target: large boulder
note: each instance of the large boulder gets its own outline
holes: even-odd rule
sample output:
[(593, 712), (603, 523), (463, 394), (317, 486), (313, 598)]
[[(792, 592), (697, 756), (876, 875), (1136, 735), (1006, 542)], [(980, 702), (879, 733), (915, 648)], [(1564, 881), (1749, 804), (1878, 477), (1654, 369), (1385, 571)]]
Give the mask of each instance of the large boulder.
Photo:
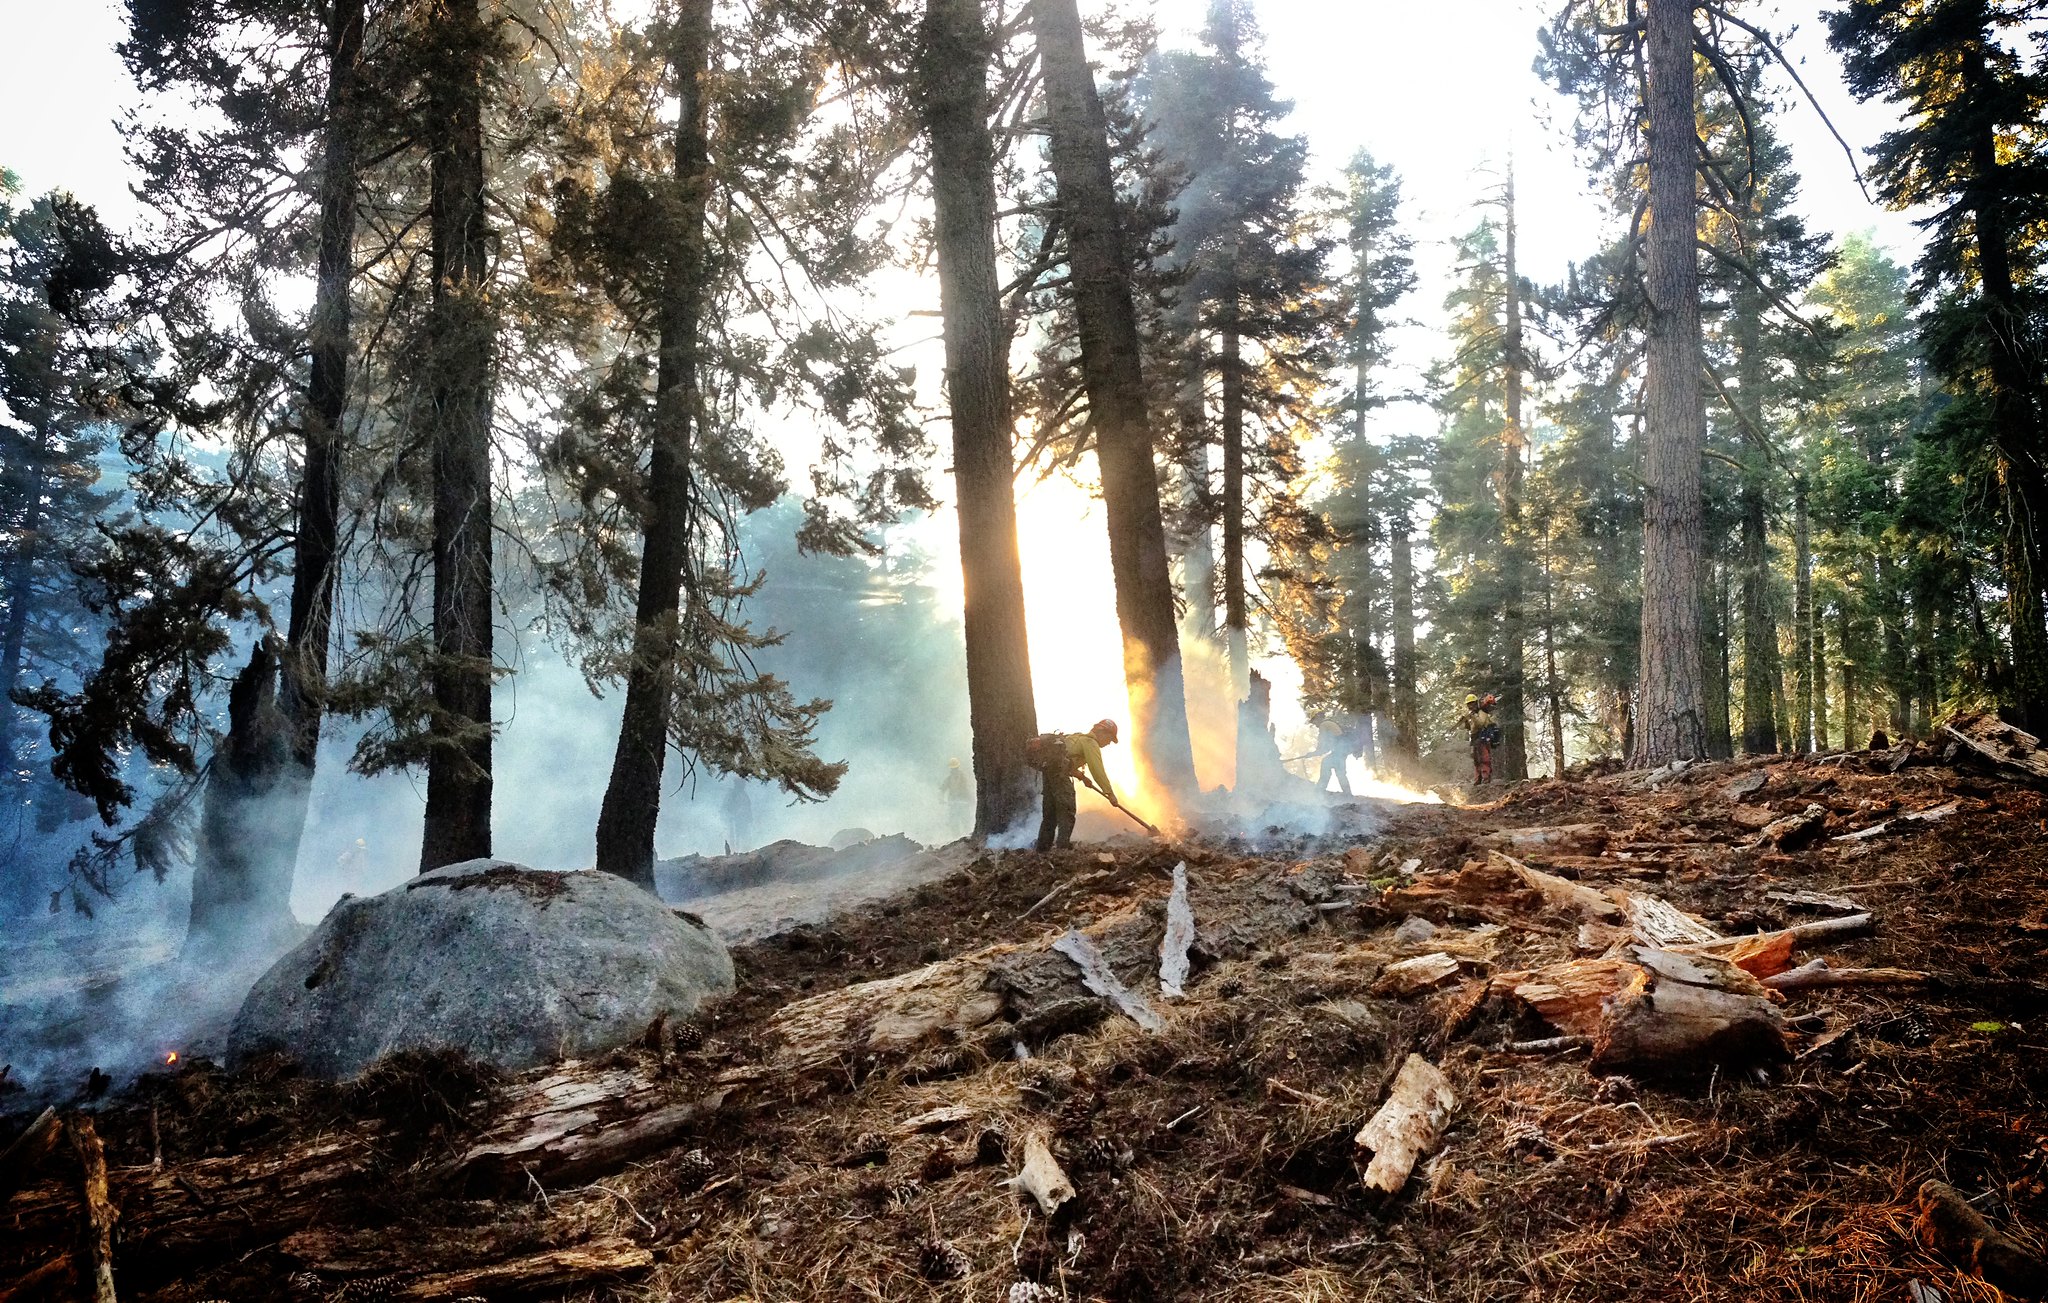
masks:
[(414, 1048), (456, 1048), (501, 1067), (516, 1068), (605, 1051), (639, 1036), (657, 1016), (688, 1017), (707, 997), (732, 991), (735, 971), (725, 947), (701, 922), (616, 876), (594, 872), (547, 872), (495, 860), (475, 860), (438, 869), (373, 898), (343, 897), (308, 938), (276, 962), (249, 990), (229, 1034), (229, 1057), (237, 1063), (259, 1052), (283, 1051), (312, 1073), (335, 1080), (350, 1078), (390, 1051)]

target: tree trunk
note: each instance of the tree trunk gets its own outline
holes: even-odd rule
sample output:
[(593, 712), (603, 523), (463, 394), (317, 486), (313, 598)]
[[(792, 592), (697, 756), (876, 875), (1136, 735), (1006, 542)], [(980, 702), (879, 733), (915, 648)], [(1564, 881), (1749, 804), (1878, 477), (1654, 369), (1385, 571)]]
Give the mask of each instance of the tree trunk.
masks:
[(1210, 496), (1210, 467), (1200, 391), (1200, 369), (1197, 365), (1195, 376), (1196, 395), (1179, 407), (1178, 418), (1184, 450), (1182, 465), (1184, 506), (1191, 524), (1182, 545), (1183, 583), (1188, 609), (1188, 627), (1196, 637), (1213, 641), (1218, 631), (1216, 620), (1216, 560), (1212, 532), (1214, 511)]
[(309, 803), (323, 718), (330, 653), (338, 545), (344, 418), (348, 402), (352, 283), (362, 110), (360, 61), (365, 29), (365, 0), (334, 0), (328, 11), (328, 80), (320, 186), (320, 225), (314, 302), (308, 338), (311, 359), (286, 642), (271, 687), (271, 652), (259, 647), (231, 693), (230, 729), (208, 781), (185, 946), (187, 958), (280, 942), (293, 934), (289, 899)]
[(0, 774), (11, 782), (18, 766), (16, 749), (17, 709), (11, 694), (20, 684), (30, 612), (34, 602), (34, 571), (42, 519), (42, 498), (45, 476), (43, 461), (37, 456), (22, 468), (25, 484), (21, 522), (17, 534), (16, 549), (7, 578), (7, 615), (4, 635), (0, 635), (0, 697)]
[(675, 243), (663, 259), (669, 270), (660, 311), (656, 392), (634, 639), (619, 737), (596, 831), (596, 867), (654, 891), (655, 836), (684, 618), (681, 609), (683, 575), (691, 542), (693, 437), (699, 402), (698, 363), (700, 322), (707, 291), (705, 216), (711, 187), (707, 93), (713, 26), (712, 0), (682, 0), (677, 10), (671, 55), (680, 107), (674, 147)]
[(1501, 629), (1502, 651), (1499, 688), (1502, 741), (1497, 763), (1501, 777), (1512, 780), (1528, 778), (1525, 688), (1525, 541), (1522, 536), (1521, 503), (1527, 441), (1522, 412), (1524, 359), (1517, 253), (1517, 230), (1513, 173), (1511, 162), (1505, 188), (1504, 300), (1505, 427), (1503, 431), (1499, 501), (1502, 537), (1503, 596)]
[(1245, 571), (1244, 411), (1241, 340), (1237, 327), (1237, 296), (1234, 266), (1224, 312), (1220, 351), (1222, 406), (1223, 496), (1220, 504), (1223, 538), (1223, 576), (1226, 643), (1233, 696), (1246, 691), (1249, 680), (1247, 577)]
[(1415, 579), (1412, 555), (1411, 523), (1405, 508), (1394, 511), (1390, 517), (1390, 574), (1392, 606), (1393, 656), (1392, 660), (1393, 714), (1397, 752), (1410, 760), (1419, 757), (1415, 596)]
[(1729, 586), (1726, 562), (1717, 558), (1707, 567), (1706, 584), (1701, 595), (1701, 627), (1706, 643), (1703, 653), (1705, 730), (1703, 755), (1716, 759), (1728, 759), (1734, 754), (1731, 723), (1732, 677), (1730, 658)]
[(1815, 750), (1824, 751), (1830, 750), (1827, 655), (1827, 640), (1824, 621), (1817, 611), (1810, 622), (1812, 638), (1810, 662), (1813, 674), (1813, 738)]
[[(1741, 568), (1740, 585), (1743, 667), (1743, 708), (1742, 751), (1751, 754), (1772, 754), (1780, 748), (1775, 709), (1778, 631), (1770, 600), (1770, 566), (1764, 459), (1769, 448), (1755, 445), (1741, 460), (1739, 491)], [(1738, 372), (1735, 399), (1740, 405), (1746, 440), (1760, 444), (1765, 421), (1763, 390), (1766, 362), (1761, 336), (1764, 304), (1755, 288), (1743, 284), (1734, 294), (1733, 309)]]
[(1842, 750), (1854, 749), (1859, 743), (1857, 736), (1861, 723), (1861, 714), (1859, 708), (1853, 629), (1849, 600), (1845, 597), (1839, 612), (1838, 646), (1840, 657)]
[(938, 260), (965, 597), (965, 637), (977, 796), (976, 837), (1000, 834), (1024, 817), (1032, 796), (1023, 748), (1036, 729), (1015, 514), (1009, 400), (1008, 340), (1002, 326), (995, 246), (994, 150), (987, 118), (987, 74), (992, 48), (978, 0), (928, 0), (922, 26), (921, 107), (931, 148)]
[(1751, 754), (1771, 754), (1779, 750), (1774, 705), (1777, 627), (1769, 605), (1769, 571), (1764, 494), (1760, 470), (1752, 464), (1745, 464), (1740, 491), (1742, 571), (1740, 587), (1743, 663), (1743, 708), (1742, 751)]
[(1566, 756), (1562, 709), (1563, 687), (1558, 674), (1556, 658), (1556, 619), (1548, 528), (1546, 524), (1546, 547), (1543, 574), (1545, 692), (1547, 702), (1552, 758), (1552, 777), (1563, 778), (1566, 766)]
[(434, 705), (442, 719), (429, 765), (421, 871), (491, 855), (492, 749), (492, 498), (490, 439), (495, 326), (487, 286), (490, 235), (487, 228), (482, 123), (486, 52), (492, 30), (477, 0), (438, 0), (431, 30), (442, 44), (443, 68), (428, 87), (433, 297), (430, 340), (432, 448), (434, 495)]
[(1196, 786), (1173, 596), (1132, 283), (1132, 259), (1115, 188), (1105, 117), (1089, 67), (1077, 0), (1041, 0), (1031, 10), (1046, 86), (1050, 135), (1048, 151), (1070, 249), (1072, 294), (1077, 318), (1082, 367), (1096, 441), (1136, 747), (1148, 773), (1169, 790), (1192, 795)]
[(1700, 610), (1702, 541), (1701, 478), (1704, 414), (1698, 385), (1702, 359), (1696, 243), (1694, 64), (1691, 0), (1647, 0), (1649, 199), (1646, 281), (1649, 303), (1644, 453), (1644, 522), (1640, 686), (1632, 763), (1646, 767), (1704, 754)]
[(1814, 694), (1815, 628), (1812, 588), (1812, 564), (1807, 482), (1802, 474), (1793, 481), (1795, 570), (1794, 575), (1794, 642), (1793, 745), (1795, 752), (1808, 753), (1815, 749), (1814, 724)]
[(231, 686), (228, 704), (229, 728), (212, 753), (194, 851), (194, 869), (183, 957), (189, 962), (242, 958), (277, 950), (296, 937), (296, 923), (290, 909), (293, 859), (280, 854), (286, 841), (294, 847), (304, 819), (306, 796), (293, 752), (297, 732), (278, 702), (278, 659), (270, 646), (258, 644)]
[[(2030, 335), (2012, 271), (2012, 222), (1992, 183), (2001, 168), (1993, 122), (1985, 116), (1977, 130), (1972, 151), (1974, 235), (1987, 314), (1993, 426), (2003, 519), (2002, 557), (2013, 661), (2013, 704), (2022, 727), (2037, 733), (2048, 731), (2048, 623), (2042, 606), (2044, 543), (2034, 524), (2037, 514), (2048, 509), (2048, 468), (2043, 462), (2038, 360), (2030, 363), (2025, 347)], [(1992, 93), (1983, 47), (1974, 44), (1964, 56), (1963, 76), (1976, 103)]]

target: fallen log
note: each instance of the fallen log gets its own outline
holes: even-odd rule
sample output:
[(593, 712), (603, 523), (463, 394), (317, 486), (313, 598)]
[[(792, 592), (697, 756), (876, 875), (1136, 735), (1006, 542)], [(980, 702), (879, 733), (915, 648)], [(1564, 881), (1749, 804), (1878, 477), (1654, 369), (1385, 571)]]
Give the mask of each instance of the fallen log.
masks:
[(1712, 1067), (1739, 1068), (1790, 1060), (1791, 1051), (1773, 995), (1752, 976), (1724, 960), (1704, 955), (1640, 948), (1633, 953), (1638, 965), (1601, 1012), (1591, 1065), (1594, 1072), (1673, 1076), (1695, 1075)]
[(570, 1248), (552, 1250), (470, 1269), (428, 1274), (410, 1280), (395, 1292), (398, 1299), (433, 1301), (485, 1297), (579, 1294), (599, 1286), (632, 1279), (650, 1271), (654, 1264), (653, 1251), (624, 1239), (603, 1239)]
[(1409, 1054), (1394, 1081), (1387, 1100), (1355, 1136), (1355, 1144), (1373, 1153), (1362, 1180), (1367, 1188), (1391, 1195), (1401, 1191), (1420, 1156), (1434, 1150), (1457, 1101), (1448, 1081), (1440, 1069), (1418, 1055)]
[(1918, 1216), (1913, 1226), (1922, 1243), (1992, 1286), (2018, 1299), (2039, 1299), (2048, 1295), (2048, 1261), (1999, 1231), (1951, 1186), (1934, 1179), (1921, 1184), (1917, 1196)]
[(1621, 958), (1576, 959), (1537, 970), (1503, 974), (1494, 979), (1493, 989), (1522, 1001), (1545, 1020), (1568, 1034), (1590, 1036), (1598, 1030), (1602, 1004), (1623, 986), (1635, 965)]
[(2005, 723), (1994, 714), (1983, 712), (1973, 712), (1959, 715), (1942, 725), (1942, 732), (1985, 763), (2041, 781), (2048, 781), (2048, 756), (2038, 738), (2022, 729)]
[(111, 1198), (104, 1148), (90, 1115), (76, 1114), (68, 1118), (63, 1128), (80, 1165), (80, 1195), (84, 1216), (78, 1263), (84, 1280), (81, 1295), (88, 1303), (117, 1303), (113, 1275), (113, 1241), (117, 1212)]

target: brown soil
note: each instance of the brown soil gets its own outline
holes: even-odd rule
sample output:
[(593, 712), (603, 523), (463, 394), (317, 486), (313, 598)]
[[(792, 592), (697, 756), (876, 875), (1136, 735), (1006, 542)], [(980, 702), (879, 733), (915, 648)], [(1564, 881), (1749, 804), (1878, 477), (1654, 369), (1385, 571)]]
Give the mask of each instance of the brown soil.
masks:
[[(1570, 956), (1574, 926), (1487, 903), (1444, 910), (1436, 938), (1404, 950), (1383, 908), (1307, 910), (1320, 921), (1236, 948), (1199, 949), (1186, 1000), (1171, 1004), (1120, 965), (1169, 1017), (1159, 1035), (1114, 1014), (1026, 1045), (1030, 1058), (989, 1052), (845, 1064), (844, 1080), (776, 1106), (718, 1115), (672, 1149), (590, 1185), (475, 1200), (435, 1186), (431, 1172), (491, 1117), (502, 1086), (443, 1061), (398, 1065), (372, 1086), (317, 1087), (270, 1067), (231, 1078), (200, 1064), (150, 1080), (100, 1113), (113, 1166), (149, 1164), (154, 1136), (167, 1169), (226, 1153), (256, 1161), (310, 1135), (354, 1136), (378, 1156), (323, 1203), (314, 1229), (289, 1237), (236, 1235), (230, 1216), (176, 1263), (138, 1250), (119, 1260), (126, 1299), (285, 1298), (290, 1273), (316, 1267), (322, 1292), (385, 1271), (425, 1298), (427, 1275), (575, 1245), (636, 1245), (652, 1258), (619, 1278), (523, 1296), (652, 1300), (1004, 1299), (1017, 1281), (1075, 1300), (1903, 1300), (1915, 1278), (1952, 1300), (1991, 1301), (1997, 1292), (1916, 1244), (1913, 1191), (1938, 1176), (2023, 1243), (2048, 1228), (2048, 800), (2041, 791), (1922, 755), (1895, 775), (1864, 754), (1700, 766), (1652, 789), (1636, 773), (1524, 784), (1481, 807), (1396, 807), (1359, 857), (1324, 839), (1257, 854), (1243, 839), (1203, 838), (1183, 847), (984, 855), (954, 879), (734, 952), (742, 988), (671, 1047), (622, 1055), (671, 1075), (680, 1091), (771, 1054), (770, 1017), (788, 1003), (1005, 942), (1034, 957), (1067, 929), (1156, 912), (1175, 862), (1188, 861), (1204, 933), (1231, 927), (1202, 908), (1299, 875), (1385, 882), (1410, 858), (1424, 874), (1456, 871), (1502, 831), (1595, 823), (1593, 843), (1515, 850), (1529, 864), (1595, 885), (1648, 890), (1730, 934), (1816, 917), (1767, 893), (1826, 892), (1851, 897), (1878, 917), (1874, 934), (1801, 948), (1839, 967), (1894, 966), (1934, 973), (1926, 989), (1844, 988), (1789, 996), (1797, 1058), (1773, 1072), (1637, 1081), (1591, 1076), (1584, 1053), (1516, 1055), (1507, 1043), (1556, 1033), (1477, 978)], [(1353, 1137), (1410, 1051), (1440, 1063), (1459, 1097), (1444, 1141), (1398, 1197), (1369, 1195)], [(1050, 1219), (1006, 1186), (1030, 1133), (1044, 1132), (1079, 1193)], [(1371, 994), (1386, 962), (1435, 949), (1461, 957), (1469, 980), (1436, 994), (1391, 1000)], [(1757, 819), (1824, 808), (1828, 835), (1796, 852), (1758, 847)], [(64, 1246), (37, 1220), (0, 1245), (0, 1287)], [(1954, 815), (1856, 843), (1831, 838), (1954, 800)], [(911, 1135), (901, 1124), (944, 1107), (967, 1113)], [(1723, 789), (1761, 771), (1762, 786), (1731, 797)], [(1024, 916), (1063, 880), (1077, 884)]]

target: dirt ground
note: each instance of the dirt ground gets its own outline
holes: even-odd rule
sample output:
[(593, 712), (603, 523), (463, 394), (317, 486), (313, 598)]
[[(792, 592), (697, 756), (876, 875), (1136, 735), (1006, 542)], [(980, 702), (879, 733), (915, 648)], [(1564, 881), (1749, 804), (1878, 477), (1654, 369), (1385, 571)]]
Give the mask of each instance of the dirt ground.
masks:
[[(393, 1064), (346, 1088), (316, 1085), (273, 1063), (233, 1075), (190, 1063), (95, 1105), (126, 1233), (114, 1256), (124, 1299), (516, 1296), (636, 1300), (1908, 1300), (1912, 1281), (1949, 1300), (1995, 1300), (1999, 1292), (1915, 1239), (1914, 1191), (1938, 1177), (2024, 1245), (2048, 1226), (2048, 801), (2040, 789), (1925, 750), (1756, 760), (1518, 785), (1487, 805), (1385, 807), (1371, 837), (1201, 836), (1180, 844), (979, 855), (953, 876), (736, 950), (739, 994), (617, 1060), (682, 1099), (738, 1075), (771, 1084), (597, 1179), (478, 1191), (449, 1185), (446, 1165), (501, 1114), (515, 1084), (449, 1060)], [(1502, 900), (1441, 898), (1428, 938), (1406, 909), (1492, 848), (1586, 886), (1649, 891), (1723, 934), (1762, 932), (1845, 909), (1776, 895), (1839, 896), (1874, 917), (1868, 932), (1803, 942), (1796, 959), (1927, 973), (1920, 983), (1787, 993), (1790, 1061), (1733, 1071), (1696, 1063), (1670, 1077), (1594, 1075), (1582, 1045), (1536, 1053), (1509, 1047), (1559, 1035), (1494, 977), (1571, 959), (1587, 939), (1574, 922)], [(1156, 1033), (1105, 1007), (1066, 1023), (1017, 1021), (896, 1056), (847, 1050), (826, 1072), (774, 1086), (780, 1010), (816, 998), (971, 954), (1040, 966), (1069, 928), (1100, 936), (1118, 974), (1162, 1013)], [(1440, 1065), (1457, 1097), (1446, 1131), (1397, 1196), (1368, 1192), (1356, 1135), (1411, 1052)], [(0, 1291), (69, 1250), (77, 1209), (60, 1152), (40, 1182), (0, 1209)], [(1173, 866), (1187, 863), (1199, 936), (1185, 999), (1164, 1000), (1147, 965)], [(1043, 1136), (1076, 1192), (1049, 1217), (1010, 1184), (1029, 1136)], [(1377, 992), (1388, 963), (1439, 952), (1459, 961), (1443, 988), (1402, 997)], [(1816, 808), (1814, 820), (1779, 847), (1765, 825)], [(228, 1163), (248, 1178), (233, 1200), (209, 1184)], [(172, 1188), (188, 1172), (175, 1217), (144, 1196)]]

